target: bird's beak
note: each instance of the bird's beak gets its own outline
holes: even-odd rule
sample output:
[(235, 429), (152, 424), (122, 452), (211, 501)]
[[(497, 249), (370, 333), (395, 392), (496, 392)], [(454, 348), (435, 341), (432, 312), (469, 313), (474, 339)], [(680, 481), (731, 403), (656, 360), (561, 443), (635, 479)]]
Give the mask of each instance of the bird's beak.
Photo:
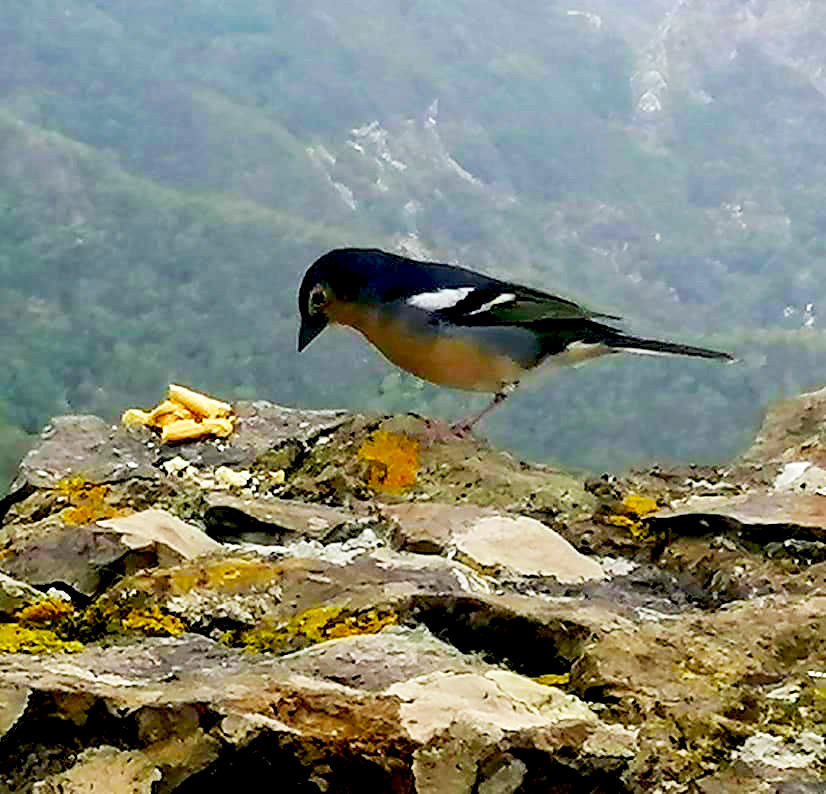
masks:
[(302, 318), (301, 324), (298, 337), (298, 352), (303, 351), (326, 327), (328, 323), (327, 318), (322, 315), (315, 319)]

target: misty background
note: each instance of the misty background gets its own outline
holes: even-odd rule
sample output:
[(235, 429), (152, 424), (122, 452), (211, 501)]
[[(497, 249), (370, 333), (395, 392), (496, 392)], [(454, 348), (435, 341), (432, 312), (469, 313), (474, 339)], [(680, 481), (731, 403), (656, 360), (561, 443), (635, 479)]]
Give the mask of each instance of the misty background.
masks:
[(7, 0), (0, 24), (0, 480), (5, 480), (30, 438), (55, 414), (92, 412), (113, 419), (126, 407), (154, 405), (174, 381), (228, 400), (259, 398), (304, 408), (343, 407), (363, 412), (413, 411), (455, 418), (488, 399), (431, 387), (396, 371), (360, 339), (346, 332), (326, 333), (300, 357), (295, 351), (297, 285), (310, 262), (334, 246), (371, 246), (463, 265), (570, 297), (598, 310), (623, 315), (627, 331), (734, 351), (741, 362), (727, 366), (705, 361), (625, 356), (547, 375), (520, 391), (478, 429), (494, 443), (525, 457), (606, 471), (652, 460), (710, 462), (733, 456), (749, 442), (769, 401), (822, 384), (826, 370), (826, 336), (819, 313), (826, 293), (826, 6), (795, 0), (542, 0), (96, 0)]

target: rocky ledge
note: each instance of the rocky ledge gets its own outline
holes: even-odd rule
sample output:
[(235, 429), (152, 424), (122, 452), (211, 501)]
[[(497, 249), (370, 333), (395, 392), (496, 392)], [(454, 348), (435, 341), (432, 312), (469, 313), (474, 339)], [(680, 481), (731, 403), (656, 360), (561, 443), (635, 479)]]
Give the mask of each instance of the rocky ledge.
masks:
[(517, 792), (817, 792), (826, 778), (826, 398), (826, 391), (783, 403), (770, 414), (755, 444), (741, 459), (722, 467), (657, 468), (620, 477), (587, 477), (518, 461), (475, 440), (434, 441), (432, 430), (416, 417), (373, 419), (336, 412), (296, 411), (261, 402), (237, 405), (233, 436), (166, 446), (146, 427), (114, 427), (93, 416), (60, 417), (45, 429), (0, 508), (0, 792), (95, 792), (188, 792), (221, 787), (256, 790), (269, 778), (289, 792), (418, 792), (422, 794), (513, 794)]

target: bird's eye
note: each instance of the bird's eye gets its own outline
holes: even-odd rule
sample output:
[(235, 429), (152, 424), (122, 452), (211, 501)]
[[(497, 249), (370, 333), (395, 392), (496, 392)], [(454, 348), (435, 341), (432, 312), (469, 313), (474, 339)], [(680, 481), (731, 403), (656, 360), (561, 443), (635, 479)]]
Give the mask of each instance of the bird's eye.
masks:
[(322, 286), (316, 286), (311, 292), (309, 296), (309, 307), (311, 312), (315, 312), (319, 310), (328, 303), (328, 297), (327, 292)]

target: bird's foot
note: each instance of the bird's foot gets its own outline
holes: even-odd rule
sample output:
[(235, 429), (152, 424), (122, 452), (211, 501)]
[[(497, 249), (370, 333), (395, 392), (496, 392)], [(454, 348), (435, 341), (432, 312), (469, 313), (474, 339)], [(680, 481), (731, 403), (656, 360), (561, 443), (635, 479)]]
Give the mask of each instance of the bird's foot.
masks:
[(472, 434), (470, 426), (464, 421), (462, 421), (451, 424), (443, 420), (428, 418), (424, 418), (425, 425), (422, 435), (423, 442), (427, 447), (437, 443), (449, 443), (470, 438)]

